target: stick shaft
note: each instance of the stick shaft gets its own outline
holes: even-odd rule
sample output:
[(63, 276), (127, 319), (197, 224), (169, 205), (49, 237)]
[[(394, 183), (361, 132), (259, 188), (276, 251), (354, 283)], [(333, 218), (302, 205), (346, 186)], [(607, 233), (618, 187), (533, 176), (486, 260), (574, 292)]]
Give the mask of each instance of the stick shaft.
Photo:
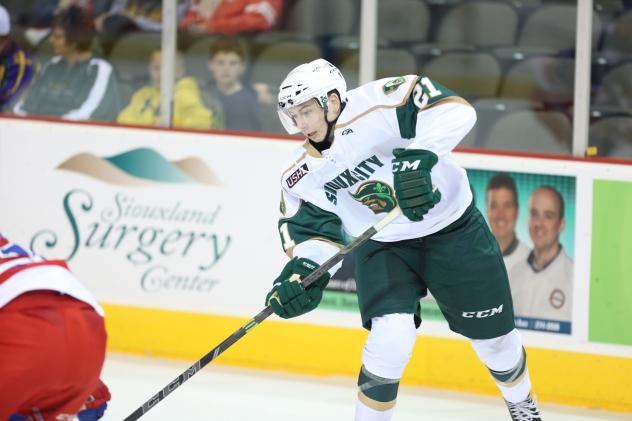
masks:
[[(123, 421), (134, 421), (138, 419), (159, 403), (177, 388), (244, 336), (251, 330), (270, 316), (273, 312), (271, 306), (266, 306), (265, 308), (222, 342), (197, 361), (127, 417)], [(326, 261), (302, 281), (303, 285), (306, 287), (313, 283), (326, 272), (344, 259), (344, 257), (364, 243), (374, 235), (395, 219), (401, 214), (399, 207), (396, 207), (385, 216), (384, 218), (364, 232), (336, 254)]]

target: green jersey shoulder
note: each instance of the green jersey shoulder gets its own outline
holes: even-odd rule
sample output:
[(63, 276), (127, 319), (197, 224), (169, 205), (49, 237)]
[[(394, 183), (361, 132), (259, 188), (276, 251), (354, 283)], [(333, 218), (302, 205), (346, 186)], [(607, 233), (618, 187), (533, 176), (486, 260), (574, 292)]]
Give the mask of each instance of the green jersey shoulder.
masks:
[(442, 102), (450, 100), (452, 98), (461, 100), (456, 93), (436, 81), (424, 76), (417, 77), (417, 79), (409, 96), (396, 108), (397, 119), (401, 137), (407, 139), (414, 138), (417, 134), (417, 119), (418, 113)]
[(336, 124), (336, 127), (343, 127), (360, 118), (372, 115), (376, 111), (395, 108), (406, 102), (407, 98), (411, 95), (417, 76), (413, 75), (395, 77), (382, 79), (365, 84), (347, 92), (348, 99), (347, 103)]
[[(349, 101), (338, 120), (337, 127), (343, 127), (360, 118), (371, 115), (374, 111), (396, 109), (398, 118), (416, 121), (416, 114), (420, 111), (425, 109), (451, 97), (458, 97), (453, 91), (428, 77), (413, 75), (405, 75), (381, 79), (365, 84), (348, 92)], [(409, 129), (402, 132), (402, 137), (408, 138), (412, 137)]]

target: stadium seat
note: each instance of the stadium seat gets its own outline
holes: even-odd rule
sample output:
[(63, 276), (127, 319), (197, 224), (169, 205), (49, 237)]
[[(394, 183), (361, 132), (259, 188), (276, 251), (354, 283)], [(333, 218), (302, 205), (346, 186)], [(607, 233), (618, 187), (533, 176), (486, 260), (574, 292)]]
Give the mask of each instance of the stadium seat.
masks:
[(632, 117), (611, 117), (607, 118), (598, 119), (591, 123), (589, 133), (589, 145), (598, 147), (596, 155), (632, 159)]
[(160, 49), (161, 41), (161, 34), (154, 32), (135, 32), (127, 35), (117, 41), (110, 52), (109, 59), (117, 70), (122, 80), (138, 80), (138, 78), (146, 79), (148, 71), (147, 68), (149, 59), (152, 51)]
[(614, 21), (611, 27), (606, 34), (603, 43), (602, 53), (606, 55), (609, 59), (620, 60), (632, 59), (632, 10), (631, 10)]
[(600, 85), (596, 88), (593, 103), (596, 105), (615, 107), (628, 112), (632, 114), (632, 63), (627, 63), (614, 68), (607, 72), (601, 81)]
[(409, 49), (415, 56), (422, 67), (430, 61), (444, 54), (451, 53), (474, 53), (478, 51), (474, 45), (458, 44), (420, 43), (411, 46)]
[(428, 5), (433, 7), (438, 6), (454, 6), (462, 3), (465, 0), (425, 0), (425, 1)]
[[(576, 5), (548, 5), (540, 8), (533, 12), (526, 20), (519, 36), (518, 43), (519, 46), (537, 47), (544, 47), (557, 51), (575, 50), (576, 27), (577, 9)], [(592, 43), (593, 49), (597, 44), (601, 32), (601, 22), (597, 15), (593, 13), (592, 32)]]
[(535, 57), (515, 64), (506, 74), (501, 85), (500, 97), (507, 98), (520, 98), (548, 104), (568, 104), (573, 102), (574, 80), (574, 60), (567, 58), (543, 57)]
[(472, 45), (478, 47), (513, 45), (517, 36), (518, 20), (518, 15), (513, 7), (507, 3), (494, 1), (476, 1), (463, 3), (451, 9), (441, 21), (438, 29), (436, 42), (440, 45)]
[[(516, 61), (524, 60), (534, 57), (550, 55), (574, 56), (576, 33), (576, 26), (577, 10), (576, 5), (554, 4), (537, 8), (526, 17), (518, 36), (517, 46), (511, 47), (499, 47), (494, 50), (494, 55), (500, 60), (502, 65), (511, 65)], [(602, 30), (602, 24), (598, 14), (593, 13), (592, 20), (592, 45), (593, 49), (597, 46)]]
[(594, 11), (601, 13), (618, 13), (624, 10), (625, 6), (623, 0), (594, 0)]
[(285, 19), (285, 27), (281, 30), (297, 35), (313, 39), (321, 37), (328, 37), (346, 35), (351, 35), (358, 25), (359, 17), (359, 12), (355, 7), (354, 0), (298, 0), (289, 10)]
[(496, 97), (501, 77), (500, 67), (497, 61), (492, 55), (484, 53), (446, 53), (423, 66), (422, 74), (436, 80), (465, 98)]
[(266, 46), (257, 56), (254, 60), (251, 72), (251, 78), (253, 82), (264, 82), (270, 85), (273, 89), (277, 89), (279, 85), (283, 80), (290, 70), (299, 65), (316, 59), (321, 57), (321, 52), (317, 44), (304, 42), (294, 42), (288, 41)]
[[(378, 49), (376, 63), (376, 79), (412, 74), (417, 74), (418, 70), (415, 58), (411, 53), (404, 49), (390, 49)], [(347, 83), (347, 88), (352, 89), (358, 86), (359, 78), (359, 55), (357, 52), (350, 55), (340, 63), (340, 69)]]
[(486, 148), (498, 150), (521, 151), (557, 154), (571, 154), (572, 128), (571, 123), (567, 116), (560, 112), (554, 112), (524, 110), (507, 114), (494, 123), (482, 145)]
[(394, 45), (426, 42), (430, 24), (430, 15), (428, 7), (423, 1), (417, 0), (390, 0), (386, 1), (379, 1), (378, 10), (378, 38)]
[(517, 111), (534, 110), (539, 110), (543, 108), (541, 104), (535, 104), (528, 100), (507, 98), (482, 98), (471, 102), (476, 111), (477, 115), (477, 120), (474, 128), (461, 143), (461, 146), (466, 146), (479, 147), (483, 145), (494, 123), (504, 116)]

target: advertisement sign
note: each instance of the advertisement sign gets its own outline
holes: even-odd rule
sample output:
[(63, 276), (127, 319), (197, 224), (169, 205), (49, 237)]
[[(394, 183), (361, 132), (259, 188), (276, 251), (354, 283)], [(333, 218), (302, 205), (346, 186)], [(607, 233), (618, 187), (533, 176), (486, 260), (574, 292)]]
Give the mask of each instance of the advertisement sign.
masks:
[[(0, 174), (3, 202), (0, 212), (1, 229), (6, 236), (48, 258), (64, 259), (100, 302), (198, 312), (244, 315), (262, 307), (266, 293), (287, 258), (280, 247), (276, 225), (279, 195), (278, 179), (283, 160), (293, 142), (253, 142), (234, 137), (226, 141), (200, 142), (200, 136), (180, 133), (176, 142), (171, 133), (107, 128), (92, 129), (89, 143), (84, 137), (85, 127), (68, 125), (59, 127), (52, 140), (44, 123), (32, 122), (28, 134), (16, 142), (2, 142)], [(271, 180), (263, 185), (258, 179)]]
[(511, 287), (516, 324), (518, 328), (570, 334), (572, 323), (573, 269), (575, 222), (575, 177), (480, 170), (468, 170), (468, 175), (475, 198), (475, 203), (486, 219), (501, 248)]

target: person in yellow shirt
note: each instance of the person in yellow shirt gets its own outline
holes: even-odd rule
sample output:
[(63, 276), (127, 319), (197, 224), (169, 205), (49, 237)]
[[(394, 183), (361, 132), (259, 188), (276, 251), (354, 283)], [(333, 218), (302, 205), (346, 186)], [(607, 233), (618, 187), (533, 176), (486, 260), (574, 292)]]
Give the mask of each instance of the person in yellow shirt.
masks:
[[(174, 91), (174, 109), (172, 127), (199, 129), (217, 129), (223, 127), (220, 111), (207, 108), (202, 101), (198, 84), (193, 77), (185, 77), (185, 72), (183, 56), (179, 51), (176, 55), (176, 81)], [(161, 56), (160, 49), (151, 53), (148, 67), (150, 84), (141, 88), (134, 93), (129, 104), (119, 113), (117, 120), (120, 124), (159, 125), (160, 119), (160, 78)]]

